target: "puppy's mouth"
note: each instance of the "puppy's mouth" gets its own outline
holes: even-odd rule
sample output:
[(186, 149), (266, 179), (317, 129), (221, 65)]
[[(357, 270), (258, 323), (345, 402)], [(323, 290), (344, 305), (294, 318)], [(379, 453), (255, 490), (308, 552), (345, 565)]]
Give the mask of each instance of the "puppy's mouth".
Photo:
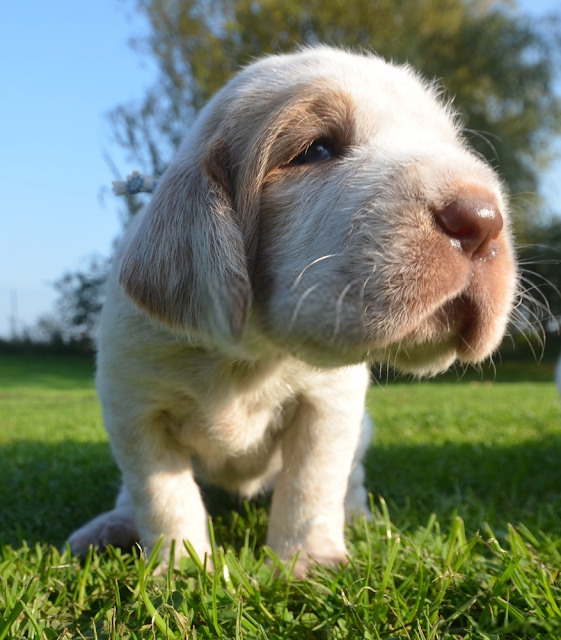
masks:
[(441, 336), (444, 342), (448, 342), (448, 336), (456, 339), (458, 357), (472, 359), (477, 351), (477, 346), (481, 340), (482, 321), (481, 310), (475, 299), (467, 293), (463, 293), (456, 298), (444, 304), (434, 315), (434, 322), (442, 327)]
[(462, 295), (454, 305), (457, 309), (459, 329), (458, 334), (460, 355), (463, 350), (473, 351), (471, 345), (479, 343), (480, 317), (475, 301), (470, 296)]
[(447, 368), (456, 360), (468, 364), (475, 364), (489, 354), (489, 311), (482, 302), (468, 292), (463, 292), (456, 297), (447, 301), (420, 321), (416, 326), (408, 331), (401, 338), (386, 346), (384, 359), (401, 371), (422, 375), (433, 375)]

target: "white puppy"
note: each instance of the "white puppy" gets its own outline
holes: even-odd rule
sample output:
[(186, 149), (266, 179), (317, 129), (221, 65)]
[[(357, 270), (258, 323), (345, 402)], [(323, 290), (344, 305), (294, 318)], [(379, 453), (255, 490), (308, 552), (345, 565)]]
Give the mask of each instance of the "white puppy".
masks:
[(268, 57), (247, 68), (223, 88), (200, 113), (148, 205), (131, 226), (116, 257), (99, 330), (98, 385), (106, 426), (124, 483), (115, 509), (96, 518), (70, 536), (71, 550), (83, 553), (89, 545), (126, 544), (138, 539), (149, 550), (160, 536), (169, 541), (189, 539), (201, 556), (210, 551), (206, 514), (195, 474), (247, 497), (274, 485), (267, 544), (285, 561), (300, 551), (296, 574), (304, 574), (311, 557), (325, 565), (345, 561), (344, 521), (352, 512), (368, 513), (360, 459), (369, 441), (369, 421), (363, 407), (370, 374), (365, 361), (388, 362), (404, 371), (432, 375), (456, 361), (473, 364), (489, 356), (499, 344), (511, 312), (517, 279), (511, 244), (507, 206), (495, 172), (467, 148), (451, 110), (411, 69), (388, 64), (377, 58), (318, 46), (290, 55)]

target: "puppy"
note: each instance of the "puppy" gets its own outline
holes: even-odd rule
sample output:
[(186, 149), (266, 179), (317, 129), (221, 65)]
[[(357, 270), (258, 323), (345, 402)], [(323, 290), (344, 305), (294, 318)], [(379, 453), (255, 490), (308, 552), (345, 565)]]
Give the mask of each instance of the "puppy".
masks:
[(289, 55), (270, 56), (248, 67), (224, 87), (200, 113), (144, 211), (132, 223), (115, 259), (100, 325), (97, 384), (112, 449), (122, 473), (123, 486), (115, 508), (77, 530), (68, 541), (73, 552), (84, 552), (89, 546), (126, 545), (138, 539), (149, 551), (160, 536), (164, 536), (164, 557), (171, 540), (189, 539), (201, 557), (210, 552), (206, 512), (196, 480), (197, 475), (246, 497), (274, 487), (267, 542), (284, 562), (299, 552), (295, 575), (304, 575), (311, 560), (328, 565), (345, 561), (344, 522), (354, 513), (368, 514), (361, 458), (370, 440), (370, 423), (364, 407), (369, 378), (368, 363), (381, 362), (418, 375), (435, 375), (456, 361), (474, 364), (489, 356), (500, 343), (513, 305), (517, 279), (512, 247), (507, 204), (495, 171), (468, 149), (449, 105), (410, 68), (391, 65), (372, 55), (359, 55), (317, 46)]

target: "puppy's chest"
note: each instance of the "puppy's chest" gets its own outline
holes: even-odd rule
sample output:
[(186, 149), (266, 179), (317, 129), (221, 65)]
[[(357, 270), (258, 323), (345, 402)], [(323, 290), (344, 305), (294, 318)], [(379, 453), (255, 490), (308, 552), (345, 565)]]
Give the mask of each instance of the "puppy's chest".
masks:
[(181, 417), (178, 431), (174, 434), (180, 442), (191, 449), (203, 459), (209, 455), (238, 456), (270, 449), (282, 429), (292, 421), (298, 403), (295, 392), (291, 385), (281, 379), (247, 389), (233, 387), (228, 389), (218, 388), (215, 393), (211, 393), (194, 407), (192, 406)]

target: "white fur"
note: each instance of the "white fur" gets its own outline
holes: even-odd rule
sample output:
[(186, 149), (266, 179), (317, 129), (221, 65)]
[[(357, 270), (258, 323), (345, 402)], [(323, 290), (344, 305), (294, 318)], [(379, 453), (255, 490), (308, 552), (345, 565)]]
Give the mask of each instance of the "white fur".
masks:
[[(310, 556), (325, 564), (345, 561), (344, 519), (357, 511), (368, 514), (361, 459), (370, 439), (370, 424), (363, 405), (370, 375), (365, 361), (389, 362), (406, 371), (435, 374), (458, 358), (465, 363), (481, 361), (496, 348), (504, 332), (512, 306), (516, 282), (505, 199), (495, 173), (466, 148), (452, 114), (433, 90), (410, 70), (376, 59), (318, 46), (292, 55), (268, 57), (247, 68), (222, 89), (199, 115), (147, 207), (132, 224), (116, 257), (100, 326), (97, 384), (113, 452), (123, 475), (124, 488), (114, 510), (93, 520), (70, 536), (73, 551), (138, 537), (149, 550), (159, 536), (175, 540), (189, 539), (201, 555), (209, 552), (206, 513), (195, 474), (248, 497), (274, 486), (267, 543), (286, 561), (299, 550), (298, 574), (305, 573)], [(452, 201), (492, 200), (505, 222), (505, 228), (476, 260), (437, 226), (434, 215)], [(317, 139), (330, 139), (338, 150), (332, 160), (299, 166), (289, 162)]]

